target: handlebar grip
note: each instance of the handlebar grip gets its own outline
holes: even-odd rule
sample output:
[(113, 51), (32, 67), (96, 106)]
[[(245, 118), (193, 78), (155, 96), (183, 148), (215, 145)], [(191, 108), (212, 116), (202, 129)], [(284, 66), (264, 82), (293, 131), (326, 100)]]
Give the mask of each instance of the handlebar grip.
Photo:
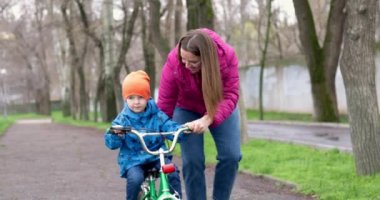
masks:
[(120, 131), (125, 134), (125, 133), (130, 132), (131, 132), (132, 128), (130, 126), (126, 127), (124, 127), (119, 125), (115, 125), (110, 127), (110, 131)]

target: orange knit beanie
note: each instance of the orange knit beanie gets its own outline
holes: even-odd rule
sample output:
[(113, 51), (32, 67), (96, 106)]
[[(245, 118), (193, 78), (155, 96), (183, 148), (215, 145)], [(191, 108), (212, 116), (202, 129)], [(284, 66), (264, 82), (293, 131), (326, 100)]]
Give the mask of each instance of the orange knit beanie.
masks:
[(134, 72), (132, 72), (125, 77), (122, 84), (122, 94), (125, 101), (130, 95), (137, 95), (141, 96), (145, 99), (149, 99), (151, 95), (150, 90), (150, 79), (148, 75), (144, 71), (140, 70)]

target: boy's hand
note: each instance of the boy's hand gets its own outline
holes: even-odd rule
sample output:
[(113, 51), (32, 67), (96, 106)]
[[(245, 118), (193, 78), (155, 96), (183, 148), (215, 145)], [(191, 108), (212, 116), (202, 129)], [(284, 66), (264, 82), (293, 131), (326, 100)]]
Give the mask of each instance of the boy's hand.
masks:
[(113, 130), (114, 134), (117, 134), (119, 136), (123, 135), (124, 133), (120, 130)]
[(126, 131), (124, 127), (119, 125), (115, 125), (111, 127), (110, 130), (112, 133), (120, 137), (121, 137), (126, 134)]
[(120, 125), (115, 125), (110, 128), (111, 132), (113, 132), (113, 133), (118, 135), (119, 136), (125, 135), (129, 130), (130, 132), (130, 127), (124, 127)]
[(120, 137), (123, 137), (125, 135), (122, 131), (118, 130), (111, 130), (113, 129), (109, 130), (110, 134)]

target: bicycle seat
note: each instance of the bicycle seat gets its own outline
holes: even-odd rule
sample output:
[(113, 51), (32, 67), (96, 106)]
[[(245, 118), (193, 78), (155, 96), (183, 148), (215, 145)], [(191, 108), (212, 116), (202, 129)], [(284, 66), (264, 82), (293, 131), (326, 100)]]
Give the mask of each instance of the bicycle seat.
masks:
[(158, 178), (159, 177), (159, 173), (157, 169), (155, 168), (150, 168), (152, 169), (148, 169), (144, 174), (144, 177), (149, 177), (147, 176), (151, 175), (155, 178)]

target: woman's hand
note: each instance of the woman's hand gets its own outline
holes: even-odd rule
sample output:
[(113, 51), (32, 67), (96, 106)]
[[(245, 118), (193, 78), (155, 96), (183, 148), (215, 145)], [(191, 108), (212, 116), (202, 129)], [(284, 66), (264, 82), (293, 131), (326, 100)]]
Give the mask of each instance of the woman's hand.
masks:
[(200, 134), (206, 131), (208, 127), (212, 124), (213, 120), (207, 115), (204, 115), (202, 118), (186, 123), (185, 126), (189, 127), (193, 133), (197, 133)]

